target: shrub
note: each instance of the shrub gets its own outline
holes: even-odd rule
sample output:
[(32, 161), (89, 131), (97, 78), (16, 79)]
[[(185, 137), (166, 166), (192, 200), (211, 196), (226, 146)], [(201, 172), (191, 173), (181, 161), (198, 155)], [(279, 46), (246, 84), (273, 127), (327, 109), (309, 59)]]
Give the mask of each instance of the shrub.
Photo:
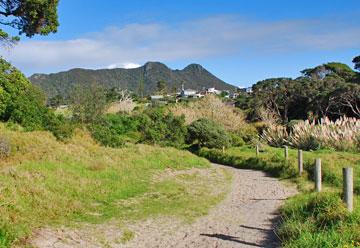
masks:
[(17, 123), (24, 127), (25, 131), (29, 131), (38, 130), (44, 129), (44, 119), (48, 112), (48, 110), (45, 105), (45, 97), (42, 91), (35, 87), (30, 87), (21, 94), (14, 98), (13, 102), (9, 105), (7, 111), (7, 115), (10, 121)]
[(245, 145), (245, 142), (241, 136), (236, 133), (230, 132), (228, 134), (231, 141), (231, 146), (237, 147)]
[(216, 148), (229, 147), (230, 143), (230, 138), (223, 127), (219, 124), (213, 121), (208, 119), (203, 118), (193, 122), (188, 128), (188, 142), (192, 143), (197, 142), (200, 146), (204, 146), (210, 148)]
[(65, 141), (71, 138), (72, 137), (74, 132), (75, 126), (71, 121), (67, 119), (62, 115), (56, 115), (52, 112), (49, 111), (44, 117), (44, 128), (52, 133), (57, 139), (61, 141)]
[(9, 156), (11, 151), (11, 146), (9, 141), (6, 137), (2, 136), (0, 136), (0, 158), (4, 158)]
[(141, 131), (143, 135), (143, 141), (147, 143), (157, 144), (165, 146), (170, 146), (181, 147), (185, 142), (185, 138), (187, 133), (187, 129), (185, 125), (185, 120), (184, 116), (177, 117), (171, 113), (166, 113), (162, 108), (156, 108), (158, 109), (148, 111), (143, 115), (138, 116), (141, 121)]
[(127, 115), (111, 114), (107, 114), (99, 119), (99, 120), (89, 125), (89, 129), (93, 138), (105, 146), (114, 147), (119, 147), (124, 145), (125, 143), (130, 142), (136, 143), (140, 138), (137, 132), (140, 124), (139, 120), (131, 116)]

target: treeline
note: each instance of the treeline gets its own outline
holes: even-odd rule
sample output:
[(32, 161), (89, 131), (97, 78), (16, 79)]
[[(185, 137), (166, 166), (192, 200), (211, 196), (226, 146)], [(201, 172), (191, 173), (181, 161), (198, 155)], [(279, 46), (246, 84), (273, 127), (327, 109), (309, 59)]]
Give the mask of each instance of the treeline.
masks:
[[(302, 75), (296, 79), (288, 78), (272, 78), (261, 81), (252, 86), (253, 91), (252, 94), (241, 94), (237, 100), (237, 106), (246, 111), (248, 120), (254, 120), (261, 119), (264, 111), (280, 118), (282, 123), (287, 123), (292, 120), (303, 119), (318, 119), (322, 117), (327, 117), (334, 119), (345, 115), (351, 117), (355, 117), (360, 118), (360, 73), (353, 70), (347, 65), (339, 63), (328, 63), (301, 71)], [(360, 56), (356, 56), (353, 60), (356, 70), (360, 70)]]

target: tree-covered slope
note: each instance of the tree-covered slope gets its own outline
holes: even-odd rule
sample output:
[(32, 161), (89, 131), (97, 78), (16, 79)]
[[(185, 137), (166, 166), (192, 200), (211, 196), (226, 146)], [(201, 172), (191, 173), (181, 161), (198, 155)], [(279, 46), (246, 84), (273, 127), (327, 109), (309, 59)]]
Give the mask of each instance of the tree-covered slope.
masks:
[(136, 93), (145, 95), (154, 93), (157, 88), (157, 82), (161, 80), (166, 82), (168, 92), (180, 89), (183, 82), (186, 88), (191, 88), (200, 90), (205, 87), (214, 87), (221, 90), (234, 90), (235, 86), (226, 83), (212, 74), (200, 65), (196, 64), (192, 64), (181, 70), (172, 70), (162, 63), (156, 62), (149, 62), (139, 68), (129, 69), (115, 68), (117, 69), (101, 69), (97, 70), (81, 69), (74, 69), (63, 72), (48, 74), (34, 74), (29, 78), (32, 83), (41, 87), (47, 94), (50, 97), (57, 95), (67, 96), (74, 85), (79, 84), (86, 86), (92, 83), (102, 84), (106, 89), (115, 87), (130, 90)]

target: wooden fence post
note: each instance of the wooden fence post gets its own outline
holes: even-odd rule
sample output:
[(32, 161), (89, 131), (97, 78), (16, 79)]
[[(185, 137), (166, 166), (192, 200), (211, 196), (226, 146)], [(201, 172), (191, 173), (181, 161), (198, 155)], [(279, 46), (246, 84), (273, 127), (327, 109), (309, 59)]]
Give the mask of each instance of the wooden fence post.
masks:
[(303, 154), (302, 150), (299, 149), (298, 152), (298, 168), (299, 174), (301, 177), (303, 170)]
[(260, 155), (259, 154), (259, 145), (256, 145), (256, 156)]
[(285, 160), (288, 160), (288, 146), (284, 146), (284, 150)]
[(322, 182), (321, 164), (321, 160), (319, 157), (317, 160), (316, 158), (315, 167), (314, 175), (315, 177), (315, 186), (316, 192), (321, 192)]
[(343, 199), (349, 211), (352, 212), (353, 208), (353, 168), (349, 167), (345, 168), (343, 168)]

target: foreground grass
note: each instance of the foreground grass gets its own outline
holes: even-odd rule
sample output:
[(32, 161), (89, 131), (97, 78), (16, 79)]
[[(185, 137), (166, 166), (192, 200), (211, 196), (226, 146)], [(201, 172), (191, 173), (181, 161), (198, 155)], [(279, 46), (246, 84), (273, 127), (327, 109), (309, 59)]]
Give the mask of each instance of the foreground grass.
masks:
[(94, 143), (87, 133), (80, 130), (68, 144), (59, 143), (48, 132), (37, 132), (25, 133), (7, 130), (2, 124), (0, 130), (1, 135), (8, 138), (12, 147), (11, 157), (0, 161), (0, 247), (21, 246), (27, 244), (27, 240), (34, 230), (47, 226), (80, 226), (84, 223), (102, 223), (115, 220), (120, 223), (160, 215), (170, 215), (180, 217), (186, 221), (190, 221), (196, 217), (207, 213), (208, 209), (223, 198), (224, 192), (213, 193), (216, 187), (226, 187), (226, 182), (231, 178), (225, 173), (211, 172), (213, 176), (204, 176), (200, 173), (181, 174), (173, 176), (177, 179), (160, 176), (170, 171), (177, 171), (197, 168), (211, 171), (209, 162), (190, 153), (170, 148), (162, 148), (143, 145), (138, 145), (120, 149), (114, 149), (101, 147)]
[[(205, 148), (199, 151), (199, 155), (205, 157), (214, 162), (225, 164), (239, 168), (264, 170), (274, 176), (285, 179), (289, 179), (297, 183), (301, 193), (294, 197), (288, 200), (282, 210), (283, 223), (278, 230), (278, 235), (282, 239), (284, 247), (360, 247), (360, 154), (352, 153), (328, 151), (304, 152), (304, 166), (305, 172), (302, 177), (298, 177), (297, 164), (297, 150), (289, 149), (289, 161), (284, 161), (284, 150), (278, 148), (264, 147), (257, 158), (253, 147), (244, 146), (239, 148), (232, 148), (225, 151), (225, 153), (219, 150)], [(354, 167), (355, 210), (350, 215), (341, 200), (342, 174), (342, 168), (347, 166)], [(313, 193), (313, 183), (310, 183), (313, 178), (314, 161), (317, 157), (322, 159), (322, 169), (325, 193)]]

